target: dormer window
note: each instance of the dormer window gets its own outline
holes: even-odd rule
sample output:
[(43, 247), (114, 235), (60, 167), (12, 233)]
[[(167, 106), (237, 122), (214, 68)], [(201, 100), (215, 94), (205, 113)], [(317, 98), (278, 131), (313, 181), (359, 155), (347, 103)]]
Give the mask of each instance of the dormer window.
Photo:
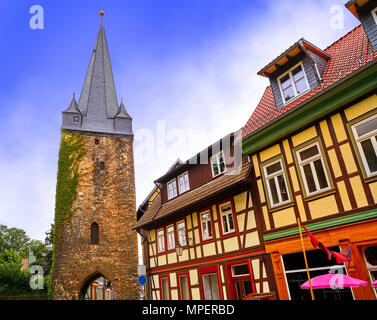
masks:
[(211, 158), (211, 164), (213, 178), (225, 172), (226, 170), (223, 152), (222, 151), (218, 153)]
[(305, 72), (303, 64), (301, 62), (296, 65), (278, 78), (278, 81), (283, 100), (285, 105), (287, 104), (297, 97), (303, 94), (309, 90), (309, 84)]
[(169, 200), (177, 196), (177, 186), (176, 179), (174, 179), (169, 182), (168, 182), (167, 186), (168, 192), (168, 200)]

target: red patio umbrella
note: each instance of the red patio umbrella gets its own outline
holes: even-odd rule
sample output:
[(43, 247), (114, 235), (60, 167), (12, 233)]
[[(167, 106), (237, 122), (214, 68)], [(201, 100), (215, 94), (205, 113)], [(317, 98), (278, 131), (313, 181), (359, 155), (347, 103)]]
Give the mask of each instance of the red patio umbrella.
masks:
[[(311, 284), (313, 289), (320, 289), (327, 288), (340, 289), (346, 287), (356, 287), (368, 285), (366, 281), (350, 277), (344, 274), (340, 274), (336, 273), (337, 274), (326, 274), (315, 277), (311, 279)], [(309, 280), (300, 286), (303, 289), (309, 289)]]

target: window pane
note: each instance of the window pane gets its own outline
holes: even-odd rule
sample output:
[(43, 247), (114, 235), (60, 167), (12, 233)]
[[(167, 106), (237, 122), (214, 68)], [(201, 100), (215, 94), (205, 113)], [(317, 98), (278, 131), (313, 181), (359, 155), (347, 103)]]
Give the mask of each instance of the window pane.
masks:
[(252, 289), (251, 282), (247, 280), (248, 281), (244, 281), (243, 283), (244, 287), (244, 292), (245, 296), (246, 296), (251, 293), (252, 293)]
[(201, 218), (202, 216), (202, 220), (209, 219), (209, 213), (205, 213), (203, 214), (202, 214)]
[(328, 187), (328, 185), (324, 169), (322, 163), (321, 159), (314, 161), (314, 165), (316, 172), (320, 188), (320, 189), (324, 189)]
[(169, 291), (168, 280), (167, 278), (163, 278), (162, 280), (161, 278), (162, 288), (162, 300), (168, 300), (169, 298)]
[(208, 237), (211, 238), (212, 238), (212, 226), (210, 222), (207, 223), (208, 229)]
[(370, 266), (371, 267), (377, 267), (377, 246), (373, 246), (366, 248), (364, 252), (367, 262)]
[(292, 71), (292, 75), (295, 82), (303, 78), (304, 78), (304, 73), (301, 66), (298, 66), (297, 68)]
[(371, 173), (377, 172), (377, 156), (374, 150), (371, 139), (370, 139), (363, 141), (361, 144), (369, 169)]
[(308, 165), (303, 166), (303, 168), (309, 192), (310, 193), (317, 191), (314, 180), (312, 172), (310, 165), (311, 164), (306, 164)]
[(305, 150), (300, 152), (300, 156), (302, 161), (312, 157), (319, 154), (319, 151), (317, 145), (315, 145)]
[(288, 73), (287, 75), (286, 75), (280, 79), (282, 89), (284, 90), (290, 86), (292, 85), (289, 75)]
[(292, 86), (287, 87), (289, 88), (283, 89), (283, 93), (285, 101), (287, 101), (294, 97), (294, 93), (293, 88)]
[(375, 118), (373, 119), (368, 121), (356, 127), (356, 129), (358, 136), (361, 136), (375, 130), (377, 130), (377, 118)]
[(279, 200), (277, 190), (275, 183), (275, 180), (273, 179), (272, 179), (268, 180), (268, 181), (270, 188), (271, 195), (273, 204), (275, 204), (279, 203)]
[(227, 220), (227, 216), (225, 215), (223, 216), (222, 216), (224, 232), (226, 233), (230, 231), (229, 230)]
[(228, 216), (229, 220), (229, 226), (230, 230), (234, 230), (234, 227), (233, 214), (229, 214)]
[(217, 163), (215, 163), (212, 165), (213, 169), (213, 173), (215, 176), (219, 174), (219, 169)]
[(221, 212), (224, 213), (231, 210), (231, 206), (232, 205), (228, 204), (221, 207)]
[(266, 170), (267, 174), (269, 175), (275, 172), (277, 172), (281, 170), (282, 170), (280, 161), (267, 167)]
[(301, 79), (296, 82), (295, 81), (296, 89), (296, 90), (299, 95), (302, 91), (303, 92), (308, 89), (307, 83), (305, 78), (303, 78)]
[(277, 177), (281, 194), (282, 201), (287, 201), (289, 199), (287, 190), (285, 180), (283, 175), (281, 175)]
[(186, 276), (180, 276), (179, 278), (180, 282), (181, 298), (183, 300), (189, 300), (189, 292), (188, 281), (188, 277)]
[(239, 265), (233, 266), (233, 274), (234, 276), (241, 275), (248, 275), (249, 273), (248, 265), (246, 264), (241, 264), (243, 265)]
[(224, 161), (223, 154), (222, 151), (219, 155), (219, 161), (220, 173), (221, 173), (225, 171), (225, 163)]

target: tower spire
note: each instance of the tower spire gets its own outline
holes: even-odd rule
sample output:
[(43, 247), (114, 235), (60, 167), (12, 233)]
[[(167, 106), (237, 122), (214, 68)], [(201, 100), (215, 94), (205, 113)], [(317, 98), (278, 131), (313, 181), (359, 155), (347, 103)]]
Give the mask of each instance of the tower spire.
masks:
[[(78, 103), (78, 109), (83, 117), (80, 123), (80, 131), (87, 131), (96, 133), (117, 134), (132, 135), (132, 129), (131, 118), (127, 124), (126, 128), (118, 128), (115, 118), (119, 113), (119, 108), (110, 59), (103, 23), (104, 12), (100, 10), (101, 22), (95, 44), (89, 64), (84, 83)], [(69, 120), (65, 121), (63, 112), (63, 129), (72, 130), (74, 128), (78, 130), (77, 126), (69, 126)]]

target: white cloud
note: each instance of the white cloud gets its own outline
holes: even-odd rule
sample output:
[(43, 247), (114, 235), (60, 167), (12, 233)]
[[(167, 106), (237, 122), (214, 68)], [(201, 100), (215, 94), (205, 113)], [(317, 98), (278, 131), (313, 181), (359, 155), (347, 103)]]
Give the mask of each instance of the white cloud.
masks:
[[(165, 120), (167, 131), (177, 128), (186, 132), (187, 137), (204, 129), (207, 134), (200, 138), (196, 137), (184, 145), (180, 144), (170, 148), (164, 162), (157, 161), (153, 164), (145, 165), (136, 156), (136, 179), (137, 203), (140, 203), (153, 187), (153, 181), (164, 173), (178, 157), (185, 160), (227, 134), (240, 128), (245, 124), (259, 101), (269, 81), (257, 75), (257, 71), (302, 37), (323, 49), (324, 49), (359, 23), (344, 7), (344, 1), (288, 1), (268, 1), (266, 11), (258, 16), (254, 14), (240, 23), (231, 32), (218, 38), (215, 46), (200, 48), (195, 52), (170, 57), (168, 62), (145, 66), (145, 61), (130, 67), (120, 75), (121, 83), (120, 92), (137, 91), (130, 94), (135, 99), (128, 102), (132, 109), (133, 102), (139, 108), (143, 107), (145, 116), (139, 119), (134, 118), (134, 129), (147, 128), (153, 131), (157, 140), (156, 121)], [(343, 8), (345, 26), (343, 30), (330, 28), (331, 7), (338, 4)], [(138, 86), (129, 84), (127, 78), (138, 74), (136, 81), (143, 85)], [(136, 141), (135, 148), (141, 143)]]

